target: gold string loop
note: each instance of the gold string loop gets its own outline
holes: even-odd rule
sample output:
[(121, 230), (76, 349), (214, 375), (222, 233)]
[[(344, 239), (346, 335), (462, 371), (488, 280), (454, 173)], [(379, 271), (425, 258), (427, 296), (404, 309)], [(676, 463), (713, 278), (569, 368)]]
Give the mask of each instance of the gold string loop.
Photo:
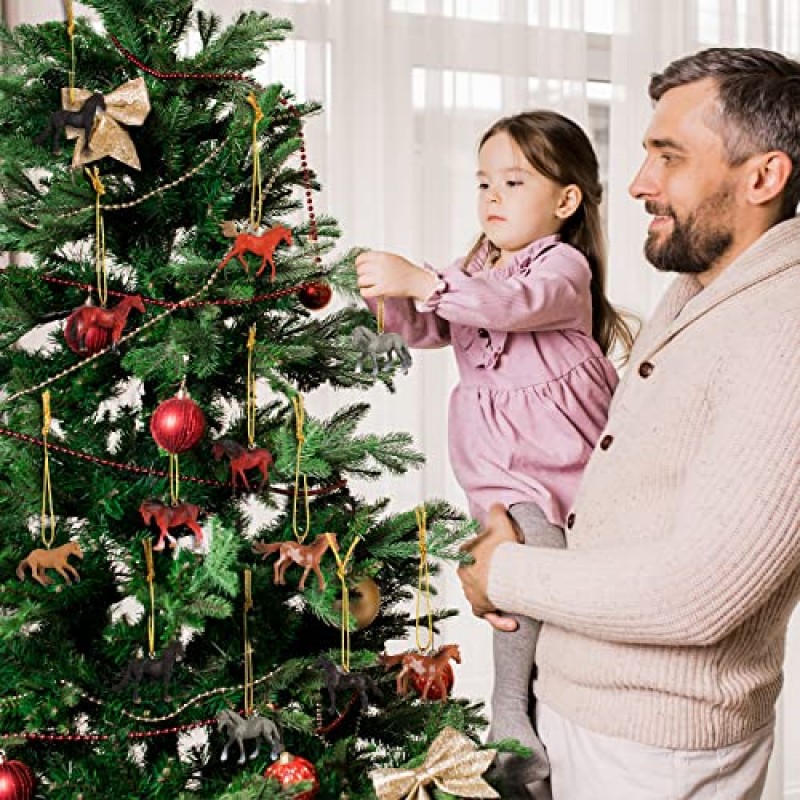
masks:
[[(433, 646), (433, 622), (431, 606), (430, 576), (428, 559), (427, 540), (427, 515), (425, 505), (416, 507), (415, 512), (418, 529), (419, 553), (420, 557), (418, 575), (418, 588), (416, 602), (416, 641), (419, 652), (425, 653), (431, 650)], [(421, 599), (424, 595), (426, 606), (428, 642), (423, 646), (421, 642), (420, 610)]]
[(378, 334), (384, 333), (385, 301), (384, 296), (377, 297), (376, 317), (377, 329)]
[(341, 644), (341, 665), (344, 671), (349, 672), (350, 666), (350, 622), (349, 589), (347, 582), (348, 566), (355, 547), (361, 539), (360, 535), (355, 537), (349, 547), (344, 559), (341, 558), (335, 539), (331, 533), (325, 533), (326, 537), (333, 553), (337, 564), (337, 576), (340, 581), (342, 589), (342, 616), (341, 629), (342, 633)]
[(42, 394), (43, 416), (42, 436), (43, 440), (43, 479), (42, 500), (40, 520), (40, 533), (42, 541), (47, 549), (50, 549), (55, 538), (55, 531), (56, 523), (53, 505), (52, 490), (52, 484), (49, 460), (48, 438), (52, 421), (50, 399), (50, 392), (45, 390)]
[(68, 73), (69, 93), (69, 98), (70, 104), (75, 102), (74, 97), (76, 66), (75, 44), (74, 40), (75, 24), (73, 0), (64, 0), (67, 26), (67, 32), (70, 42), (71, 68)]
[(255, 445), (256, 407), (256, 382), (253, 370), (253, 364), (254, 350), (256, 342), (256, 326), (254, 323), (249, 330), (247, 345), (248, 353), (246, 385), (246, 413), (248, 445), (252, 449)]
[(155, 576), (152, 543), (152, 539), (148, 537), (143, 540), (143, 545), (147, 572), (146, 573), (146, 580), (148, 584), (149, 590), (150, 610), (147, 624), (148, 646), (148, 651), (151, 658), (155, 657), (155, 590), (154, 586)]
[(303, 543), (310, 530), (310, 511), (307, 478), (306, 474), (302, 472), (305, 512), (306, 520), (305, 531), (299, 532), (297, 526), (297, 507), (301, 472), (300, 471), (303, 447), (305, 440), (304, 429), (305, 413), (302, 395), (292, 396), (292, 401), (295, 413), (297, 446), (294, 494), (292, 527), (294, 536), (298, 542)]
[(245, 717), (249, 717), (255, 708), (254, 695), (253, 650), (248, 629), (248, 614), (254, 607), (252, 595), (252, 573), (251, 569), (245, 569), (243, 573), (244, 592), (243, 615), (244, 675), (243, 689)]
[(169, 484), (171, 505), (174, 506), (178, 504), (180, 500), (180, 485), (179, 462), (179, 457), (177, 453), (169, 453)]
[(263, 202), (262, 182), (260, 156), (261, 147), (258, 138), (258, 126), (264, 115), (260, 107), (255, 94), (251, 92), (247, 99), (247, 103), (252, 106), (254, 112), (252, 126), (252, 150), (253, 166), (251, 196), (250, 226), (253, 231), (258, 230), (261, 225)]
[(98, 296), (101, 307), (105, 308), (108, 294), (108, 278), (106, 258), (105, 233), (101, 197), (107, 193), (99, 174), (99, 168), (96, 166), (85, 170), (96, 193), (95, 210), (96, 233), (95, 238), (95, 262)]

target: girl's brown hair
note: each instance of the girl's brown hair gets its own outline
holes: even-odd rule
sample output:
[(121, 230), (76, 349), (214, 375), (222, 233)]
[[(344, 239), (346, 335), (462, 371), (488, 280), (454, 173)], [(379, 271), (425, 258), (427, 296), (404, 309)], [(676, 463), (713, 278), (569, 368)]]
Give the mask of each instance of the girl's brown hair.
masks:
[[(602, 195), (597, 158), (588, 137), (578, 125), (561, 114), (547, 110), (534, 110), (503, 118), (495, 123), (481, 136), (478, 150), (492, 137), (500, 133), (507, 133), (517, 145), (530, 165), (545, 177), (561, 186), (577, 185), (582, 194), (582, 200), (578, 208), (565, 222), (559, 233), (561, 240), (573, 246), (585, 256), (591, 268), (592, 334), (604, 353), (608, 354), (616, 347), (621, 348), (623, 360), (627, 358), (634, 339), (630, 316), (622, 314), (610, 303), (606, 295), (606, 261), (605, 244), (600, 215), (600, 204)], [(487, 239), (482, 234), (468, 255), (464, 265), (469, 263)]]

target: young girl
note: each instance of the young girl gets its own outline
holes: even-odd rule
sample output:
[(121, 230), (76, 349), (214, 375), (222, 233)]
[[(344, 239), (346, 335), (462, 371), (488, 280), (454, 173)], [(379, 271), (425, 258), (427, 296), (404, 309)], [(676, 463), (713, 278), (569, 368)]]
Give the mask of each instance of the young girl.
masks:
[[(576, 124), (554, 111), (534, 111), (500, 119), (480, 139), (478, 156), (478, 212), (482, 234), (467, 256), (442, 272), (415, 265), (395, 254), (366, 251), (356, 259), (359, 290), (374, 311), (379, 298), (385, 298), (384, 329), (401, 334), (410, 346), (424, 348), (453, 345), (461, 379), (450, 399), (449, 448), (453, 469), (468, 498), (471, 514), (481, 522), (491, 503), (505, 503), (527, 544), (564, 547), (563, 527), (585, 465), (605, 422), (618, 374), (606, 356), (616, 342), (629, 349), (632, 333), (605, 296), (605, 257), (599, 210), (601, 194), (597, 160), (588, 138)], [(532, 726), (529, 694), (539, 622), (520, 617), (515, 633), (494, 631), (495, 678), (490, 739), (515, 738), (535, 752), (529, 760), (511, 756), (500, 759), (499, 770), (509, 796), (529, 796), (525, 787), (546, 778), (549, 768), (544, 750)]]

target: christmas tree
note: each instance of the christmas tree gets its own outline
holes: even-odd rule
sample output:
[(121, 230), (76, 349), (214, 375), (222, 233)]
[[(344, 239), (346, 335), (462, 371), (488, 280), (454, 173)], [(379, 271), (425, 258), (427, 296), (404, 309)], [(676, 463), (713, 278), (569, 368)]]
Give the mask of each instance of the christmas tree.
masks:
[[(3, 30), (0, 54), (0, 244), (5, 251), (30, 254), (0, 271), (0, 681), (0, 737), (11, 761), (0, 764), (0, 796), (71, 798), (373, 798), (372, 770), (422, 764), (435, 743), (452, 754), (451, 728), (475, 738), (482, 725), (481, 708), (448, 695), (457, 648), (441, 650), (430, 682), (410, 685), (402, 659), (380, 657), (388, 640), (406, 640), (430, 659), (431, 632), (450, 611), (428, 608), (437, 559), (457, 559), (457, 543), (468, 533), (462, 515), (442, 501), (391, 513), (388, 500), (367, 503), (353, 488), (354, 481), (401, 473), (423, 462), (407, 434), (359, 434), (368, 404), (345, 405), (325, 420), (306, 413), (304, 395), (319, 387), (392, 388), (400, 362), (361, 363), (353, 330), (377, 326), (354, 293), (353, 253), (336, 256), (337, 223), (313, 210), (318, 184), (304, 146), (303, 120), (319, 106), (297, 102), (282, 85), (261, 86), (248, 77), (268, 48), (283, 38), (289, 24), (264, 13), (244, 13), (228, 27), (187, 0), (88, 0), (103, 28), (73, 18), (67, 3), (67, 20)], [(340, 306), (324, 308), (334, 289)]]

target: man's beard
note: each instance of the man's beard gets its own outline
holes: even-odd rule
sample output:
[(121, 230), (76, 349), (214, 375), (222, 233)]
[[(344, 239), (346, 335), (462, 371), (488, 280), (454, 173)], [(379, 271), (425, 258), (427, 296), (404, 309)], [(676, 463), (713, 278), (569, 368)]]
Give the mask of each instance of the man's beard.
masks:
[(726, 188), (706, 199), (681, 223), (672, 208), (649, 202), (644, 203), (647, 213), (673, 218), (673, 232), (660, 244), (656, 234), (649, 234), (644, 247), (646, 257), (659, 271), (692, 274), (698, 274), (708, 271), (731, 247), (733, 240), (733, 232), (725, 223), (726, 212), (730, 205), (732, 194), (731, 190)]

